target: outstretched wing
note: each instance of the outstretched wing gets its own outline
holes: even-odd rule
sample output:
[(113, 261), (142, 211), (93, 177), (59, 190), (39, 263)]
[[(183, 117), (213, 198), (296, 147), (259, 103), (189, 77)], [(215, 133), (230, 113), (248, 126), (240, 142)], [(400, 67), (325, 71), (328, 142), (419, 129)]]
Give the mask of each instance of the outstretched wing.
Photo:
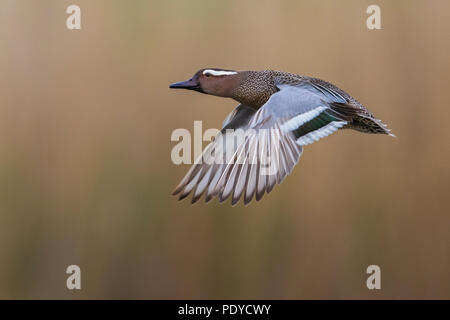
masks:
[(244, 105), (239, 105), (225, 121), (221, 132), (205, 149), (202, 155), (191, 168), (174, 192), (182, 199), (193, 192), (192, 203), (198, 201), (202, 194), (206, 194), (206, 201), (211, 200), (214, 196), (218, 196), (221, 202), (231, 196), (233, 206), (243, 195), (245, 204), (249, 203), (254, 195), (257, 201), (266, 193), (271, 191), (276, 183), (280, 184), (292, 170), (300, 158), (302, 151), (302, 147), (330, 134), (347, 124), (353, 110), (346, 105), (347, 101), (339, 93), (308, 83), (294, 85), (278, 84), (279, 91), (271, 96), (269, 100), (257, 111)]
[[(179, 194), (179, 200), (185, 199), (193, 190), (192, 204), (198, 201), (202, 194), (206, 192), (206, 202), (212, 200), (214, 188), (213, 182), (217, 182), (224, 169), (224, 164), (219, 160), (224, 158), (227, 152), (223, 146), (223, 140), (222, 136), (227, 134), (227, 130), (246, 129), (251, 118), (257, 110), (241, 104), (232, 111), (223, 122), (221, 131), (209, 145), (205, 149), (175, 189), (173, 195)], [(211, 163), (207, 163), (203, 161), (207, 154), (211, 154), (211, 150), (216, 150), (216, 156), (218, 160)], [(228, 154), (235, 152), (235, 146), (228, 146), (229, 149)]]
[[(218, 196), (221, 202), (232, 196), (232, 205), (236, 204), (243, 195), (245, 204), (249, 203), (254, 197), (258, 200), (267, 192), (271, 191), (276, 183), (281, 183), (286, 176), (290, 173), (300, 157), (302, 148), (296, 144), (291, 134), (283, 135), (278, 124), (272, 120), (272, 115), (268, 114), (266, 119), (257, 123), (252, 120), (259, 111), (244, 105), (239, 105), (224, 122), (222, 130), (204, 150), (202, 154), (176, 188), (173, 194), (179, 194), (180, 200), (193, 193), (192, 203), (197, 202), (204, 193), (206, 202), (211, 200), (214, 196)], [(275, 161), (270, 162), (271, 158), (277, 159), (277, 165)]]

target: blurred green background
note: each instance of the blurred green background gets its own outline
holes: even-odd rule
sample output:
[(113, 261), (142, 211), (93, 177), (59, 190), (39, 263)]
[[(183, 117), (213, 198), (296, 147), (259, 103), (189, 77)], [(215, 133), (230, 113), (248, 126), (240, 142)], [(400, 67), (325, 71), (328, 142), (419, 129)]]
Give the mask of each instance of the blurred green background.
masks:
[[(140, 1), (78, 0), (30, 1), (0, 0), (0, 298), (255, 298), (259, 299), (426, 298), (450, 298), (450, 170), (449, 91), (450, 75), (450, 1), (209, 1)], [(302, 159), (290, 177), (262, 201), (248, 206), (213, 203), (178, 202), (170, 193), (189, 167), (173, 165), (170, 158), (172, 131), (177, 128), (193, 129), (193, 120), (203, 120), (203, 128), (217, 128), (237, 103), (231, 100), (168, 89), (169, 83), (186, 79), (202, 67), (219, 67), (240, 70), (275, 69), (324, 78), (347, 91), (392, 128), (398, 139), (343, 130), (305, 149)], [(69, 291), (66, 287), (66, 266), (74, 264), (82, 267), (82, 291)], [(82, 30), (72, 32), (65, 27), (67, 5), (81, 6)], [(366, 289), (366, 268), (373, 263), (381, 267), (382, 291)], [(366, 8), (373, 3), (381, 7), (382, 30), (366, 29)]]

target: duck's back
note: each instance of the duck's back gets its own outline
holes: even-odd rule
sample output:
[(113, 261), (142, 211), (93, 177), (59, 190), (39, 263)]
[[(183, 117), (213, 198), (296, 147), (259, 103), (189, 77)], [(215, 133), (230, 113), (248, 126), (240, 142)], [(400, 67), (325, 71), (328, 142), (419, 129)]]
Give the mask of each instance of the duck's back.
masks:
[(366, 133), (379, 133), (392, 135), (390, 132), (382, 122), (374, 117), (372, 113), (358, 101), (349, 94), (343, 90), (331, 83), (318, 78), (317, 78), (285, 72), (272, 70), (267, 70), (262, 72), (270, 74), (273, 83), (275, 87), (280, 84), (296, 86), (309, 85), (320, 90), (325, 94), (335, 95), (338, 99), (333, 103), (333, 107), (340, 111), (348, 114), (352, 114), (351, 121), (341, 129), (352, 129)]

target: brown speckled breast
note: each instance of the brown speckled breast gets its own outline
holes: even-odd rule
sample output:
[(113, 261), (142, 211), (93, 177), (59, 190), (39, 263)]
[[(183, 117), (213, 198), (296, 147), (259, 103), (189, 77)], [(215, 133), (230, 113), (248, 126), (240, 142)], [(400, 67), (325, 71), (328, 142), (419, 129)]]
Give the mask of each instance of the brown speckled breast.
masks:
[(247, 105), (253, 108), (258, 109), (264, 104), (265, 104), (272, 94), (278, 91), (274, 81), (273, 76), (274, 71), (268, 70), (262, 71), (245, 71), (241, 72), (241, 81), (239, 86), (234, 89), (231, 97), (236, 100), (243, 104)]

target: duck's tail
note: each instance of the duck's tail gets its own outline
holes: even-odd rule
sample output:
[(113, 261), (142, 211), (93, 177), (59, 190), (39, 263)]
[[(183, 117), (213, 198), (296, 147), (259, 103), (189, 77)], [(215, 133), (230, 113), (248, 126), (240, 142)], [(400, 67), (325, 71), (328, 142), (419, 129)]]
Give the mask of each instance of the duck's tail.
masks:
[(358, 116), (353, 118), (351, 122), (346, 126), (351, 129), (366, 133), (377, 134), (386, 134), (391, 136), (396, 137), (387, 126), (378, 119), (371, 117), (362, 116)]
[(387, 126), (381, 120), (377, 119), (365, 108), (361, 106), (363, 108), (358, 108), (351, 106), (347, 104), (343, 104), (335, 103), (330, 106), (332, 110), (340, 114), (346, 115), (347, 117), (348, 124), (341, 129), (351, 129), (365, 133), (376, 134), (386, 134), (391, 136), (396, 137)]

